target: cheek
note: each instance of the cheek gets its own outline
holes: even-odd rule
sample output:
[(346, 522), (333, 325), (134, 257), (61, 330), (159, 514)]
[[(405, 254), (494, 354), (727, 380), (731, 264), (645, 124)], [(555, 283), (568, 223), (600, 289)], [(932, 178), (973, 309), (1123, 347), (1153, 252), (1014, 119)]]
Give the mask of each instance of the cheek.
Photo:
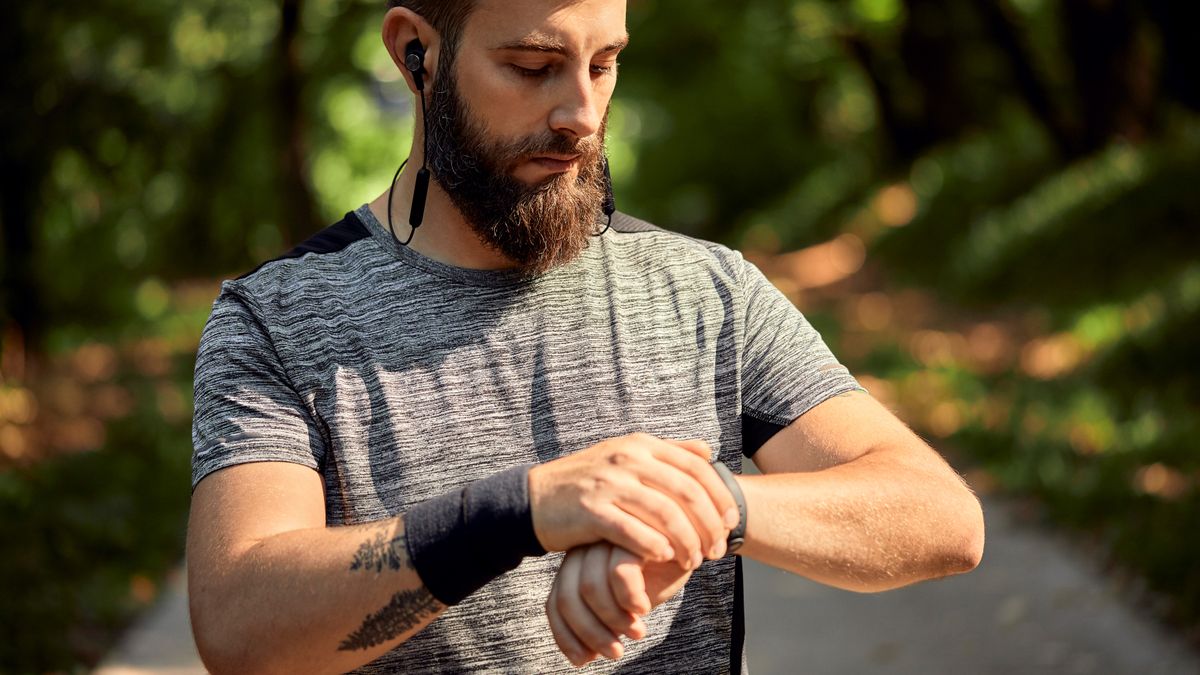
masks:
[(469, 68), (470, 75), (459, 75), (460, 94), (476, 118), (485, 125), (487, 133), (503, 138), (514, 138), (527, 135), (536, 128), (539, 120), (537, 96), (501, 69), (490, 64)]

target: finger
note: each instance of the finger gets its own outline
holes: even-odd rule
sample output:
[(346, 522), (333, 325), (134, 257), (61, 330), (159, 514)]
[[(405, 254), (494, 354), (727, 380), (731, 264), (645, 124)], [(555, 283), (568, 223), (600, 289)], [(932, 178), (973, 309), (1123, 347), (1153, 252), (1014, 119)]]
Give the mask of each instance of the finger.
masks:
[(627, 635), (631, 637), (637, 617), (620, 606), (614, 597), (609, 582), (609, 564), (610, 552), (613, 548), (609, 543), (587, 546), (580, 575), (580, 595), (589, 609), (614, 635)]
[[(699, 549), (690, 549), (692, 565), (684, 568), (692, 569), (700, 563), (704, 557), (719, 557), (724, 554), (723, 544), (727, 534), (723, 518), (719, 513), (707, 488), (679, 466), (692, 462), (698, 463), (702, 468), (715, 476), (715, 472), (703, 460), (674, 446), (661, 442), (662, 447), (652, 449), (651, 453), (657, 461), (642, 463), (630, 467), (643, 483), (653, 487), (676, 502), (699, 539)], [(676, 456), (669, 460), (660, 460), (658, 454)], [(716, 477), (723, 491), (725, 485)]]
[[(700, 452), (684, 453), (667, 451), (656, 445), (651, 452), (662, 461), (670, 463), (696, 480), (704, 489), (708, 495), (714, 508), (720, 515), (720, 519), (725, 531), (719, 537), (723, 544), (727, 532), (737, 525), (740, 518), (735, 500), (729, 490), (708, 461), (709, 452), (704, 452), (702, 457)], [(681, 441), (695, 448), (708, 447), (703, 441)], [(661, 456), (656, 450), (662, 450)], [(664, 440), (665, 445), (672, 445)]]
[(652, 608), (646, 589), (643, 566), (639, 559), (624, 549), (613, 547), (610, 553), (609, 566), (609, 582), (615, 599), (622, 608), (639, 616), (647, 614)]
[(598, 533), (602, 539), (627, 550), (644, 559), (659, 562), (671, 561), (677, 555), (668, 538), (636, 516), (615, 505), (611, 505), (596, 514), (599, 520)]
[(562, 618), (570, 630), (587, 649), (614, 660), (620, 658), (623, 653), (623, 646), (616, 635), (609, 631), (587, 606), (580, 595), (579, 586), (582, 569), (582, 555), (565, 557), (558, 574), (559, 589), (555, 599), (555, 603)]
[(707, 463), (716, 460), (713, 455), (711, 446), (705, 441), (701, 439), (664, 439), (666, 442), (671, 443), (692, 452)]
[[(687, 479), (668, 476), (656, 476), (644, 467), (634, 468), (634, 472), (643, 482), (633, 482), (622, 488), (616, 496), (616, 505), (667, 537), (675, 553), (675, 559), (684, 569), (692, 569), (703, 560), (702, 547), (703, 541), (697, 527), (682, 506), (671, 496), (675, 490), (687, 490), (677, 485)], [(687, 503), (694, 503), (695, 495), (686, 498)], [(682, 476), (676, 471), (671, 471), (677, 476)]]
[[(663, 461), (675, 460), (683, 463), (675, 464), (679, 468), (688, 473), (705, 487), (723, 516), (732, 508), (736, 515), (736, 504), (724, 484), (712, 469), (712, 462), (717, 459), (708, 443), (700, 439), (691, 439), (677, 440), (671, 439), (663, 442), (689, 451), (703, 462), (699, 462), (680, 453), (673, 453), (669, 456), (662, 457)], [(732, 519), (727, 528), (732, 529), (737, 521)]]
[(556, 577), (546, 604), (546, 613), (552, 636), (559, 649), (574, 667), (580, 667), (595, 659), (598, 655), (587, 647), (573, 634), (558, 610), (557, 603), (557, 597), (560, 580)]

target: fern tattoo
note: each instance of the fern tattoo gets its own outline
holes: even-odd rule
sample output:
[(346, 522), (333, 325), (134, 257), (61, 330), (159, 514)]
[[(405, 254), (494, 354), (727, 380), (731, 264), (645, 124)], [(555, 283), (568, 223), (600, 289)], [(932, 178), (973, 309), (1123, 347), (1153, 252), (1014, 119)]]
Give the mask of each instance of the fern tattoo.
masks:
[(401, 535), (388, 539), (383, 532), (375, 534), (374, 538), (361, 544), (350, 566), (350, 571), (364, 570), (380, 573), (385, 569), (398, 570), (403, 568), (414, 569), (412, 562), (408, 559), (405, 536)]
[(338, 647), (339, 651), (364, 650), (389, 641), (395, 638), (416, 626), (424, 619), (435, 614), (442, 609), (442, 605), (424, 588), (396, 592), (388, 604), (377, 612), (366, 617), (362, 625), (347, 637)]

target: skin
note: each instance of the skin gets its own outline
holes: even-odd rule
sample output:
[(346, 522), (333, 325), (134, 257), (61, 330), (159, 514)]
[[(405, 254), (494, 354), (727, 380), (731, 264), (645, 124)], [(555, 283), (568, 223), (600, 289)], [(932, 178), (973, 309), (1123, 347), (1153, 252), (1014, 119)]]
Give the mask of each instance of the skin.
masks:
[[(456, 57), (459, 91), (469, 109), (485, 122), (487, 132), (498, 138), (513, 139), (532, 136), (547, 129), (576, 139), (597, 135), (615, 87), (617, 58), (627, 38), (624, 0), (506, 2), (487, 0), (479, 2), (466, 25)], [(427, 199), (424, 225), (409, 246), (425, 256), (455, 266), (474, 269), (510, 269), (516, 264), (480, 241), (444, 192), (433, 180)], [(426, 93), (437, 73), (442, 43), (437, 33), (418, 16), (404, 9), (392, 9), (384, 20), (384, 41), (396, 65), (415, 94), (416, 88), (411, 75), (404, 67), (404, 45), (417, 38), (425, 47)], [(419, 113), (409, 162), (396, 183), (392, 213), (398, 236), (405, 238), (410, 230), (407, 221), (417, 169), (421, 166), (423, 124)], [(512, 176), (530, 183), (544, 179), (561, 168), (528, 161), (514, 170)], [(369, 205), (381, 222), (388, 223), (386, 191)], [(566, 168), (569, 175), (578, 175), (577, 165)]]
[[(943, 459), (878, 402), (863, 392), (850, 392), (821, 403), (771, 438), (752, 458), (764, 476), (738, 476), (746, 500), (748, 516), (745, 544), (737, 553), (835, 587), (861, 592), (885, 591), (920, 581), (969, 571), (979, 565), (984, 545), (984, 525), (980, 503)], [(620, 635), (638, 639), (646, 632), (637, 618), (673, 595), (688, 579), (692, 571), (626, 556), (618, 559), (595, 552), (613, 548), (608, 544), (594, 544), (569, 552), (546, 605), (554, 640), (573, 665), (580, 666), (598, 657), (618, 658), (623, 651)], [(628, 577), (641, 570), (650, 594), (629, 589)]]
[[(277, 461), (236, 465), (206, 476), (193, 494), (188, 537), (189, 596), (193, 629), (200, 656), (210, 672), (344, 672), (370, 662), (415, 634), (445, 609), (430, 596), (406, 555), (403, 516), (360, 526), (327, 527), (322, 476), (306, 467)], [(703, 555), (696, 526), (723, 537), (728, 529), (716, 515), (730, 510), (734, 502), (706, 461), (711, 451), (702, 441), (667, 442), (641, 433), (609, 440), (539, 467), (541, 471), (529, 480), (536, 535), (547, 550), (565, 550), (608, 539), (676, 569), (693, 569)], [(687, 543), (671, 541), (677, 530), (689, 533)], [(653, 502), (660, 511), (643, 506)]]
[[(192, 623), (200, 655), (211, 672), (343, 672), (370, 662), (418, 632), (444, 610), (428, 593), (405, 555), (403, 516), (363, 526), (327, 527), (321, 475), (304, 467), (281, 462), (233, 466), (204, 478), (193, 495), (188, 550)], [(969, 569), (982, 555), (982, 521), (977, 501), (939, 457), (868, 396), (853, 396), (822, 403), (772, 439), (754, 458), (767, 476), (742, 479), (751, 515), (744, 554), (827, 583), (856, 590), (879, 590)], [(645, 628), (638, 618), (679, 591), (700, 559), (722, 557), (733, 501), (707, 463), (712, 451), (700, 441), (674, 441), (636, 435), (609, 440), (532, 470), (529, 483), (535, 532), (547, 550), (569, 550), (546, 607), (551, 630), (562, 651), (577, 665), (601, 654), (618, 659), (623, 649), (613, 635), (644, 636)], [(546, 130), (583, 137), (597, 133), (615, 85), (615, 59), (626, 37), (624, 0), (483, 0), (467, 23), (457, 57), (460, 94), (497, 138), (518, 138)], [(423, 228), (411, 244), (416, 251), (447, 264), (476, 269), (507, 269), (514, 262), (481, 243), (435, 182), (431, 186)], [(405, 45), (415, 37), (426, 47), (427, 88), (437, 71), (441, 39), (421, 18), (404, 9), (392, 9), (383, 23), (384, 44), (415, 92), (411, 77), (402, 66)], [(394, 219), (403, 238), (422, 140), (419, 134), (395, 190)], [(572, 167), (536, 161), (515, 168), (514, 175), (529, 182)], [(386, 222), (386, 192), (370, 205), (382, 222)]]
[[(321, 476), (306, 467), (266, 461), (230, 467), (204, 478), (193, 494), (188, 543), (190, 601), (193, 629), (200, 655), (211, 672), (343, 672), (368, 663), (418, 632), (445, 609), (431, 597), (405, 555), (403, 516), (363, 526), (327, 527)], [(611, 540), (645, 560), (668, 561), (678, 569), (693, 569), (703, 558), (724, 555), (724, 540), (736, 513), (734, 501), (707, 462), (713, 451), (701, 441), (672, 441), (637, 434), (611, 439), (539, 467), (530, 473), (531, 508), (536, 535), (547, 550), (564, 550), (599, 541)], [(597, 133), (615, 81), (616, 47), (625, 42), (624, 2), (573, 2), (484, 0), (467, 23), (458, 55), (460, 85), (470, 108), (487, 112), (487, 130), (506, 137), (527, 136), (548, 128), (560, 133), (585, 136)], [(478, 241), (436, 183), (431, 186), (425, 225), (413, 245), (420, 253), (458, 266), (501, 270), (512, 264)], [(386, 15), (383, 31), (385, 45), (399, 65), (406, 43), (417, 37), (427, 48), (427, 71), (436, 74), (441, 42), (433, 29), (414, 13), (395, 8)], [(515, 168), (518, 176), (531, 181), (571, 167), (535, 162)], [(405, 173), (397, 187), (396, 215), (407, 213), (412, 177)], [(548, 68), (537, 78), (520, 73), (514, 66)], [(554, 46), (552, 53), (524, 48), (532, 43)], [(422, 139), (416, 138), (412, 152), (419, 153)]]

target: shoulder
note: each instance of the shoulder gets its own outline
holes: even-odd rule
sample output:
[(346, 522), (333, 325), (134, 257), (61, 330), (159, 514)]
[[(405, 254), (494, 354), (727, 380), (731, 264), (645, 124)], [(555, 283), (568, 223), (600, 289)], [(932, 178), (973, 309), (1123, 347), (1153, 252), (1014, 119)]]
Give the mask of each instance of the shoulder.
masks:
[(638, 257), (651, 264), (693, 264), (727, 275), (733, 279), (740, 280), (743, 274), (745, 261), (739, 252), (724, 245), (676, 232), (619, 211), (613, 214), (610, 241), (626, 255)]
[(343, 218), (323, 229), (286, 252), (233, 279), (225, 281), (218, 301), (232, 299), (256, 309), (271, 306), (309, 305), (320, 304), (323, 298), (354, 288), (355, 284), (375, 261), (376, 248), (370, 230), (354, 212), (347, 212)]
[(348, 212), (342, 219), (325, 228), (280, 256), (262, 263), (250, 271), (238, 277), (235, 281), (250, 285), (264, 281), (283, 271), (293, 271), (307, 268), (320, 267), (320, 263), (339, 263), (341, 256), (352, 244), (371, 239), (371, 233), (354, 212)]

